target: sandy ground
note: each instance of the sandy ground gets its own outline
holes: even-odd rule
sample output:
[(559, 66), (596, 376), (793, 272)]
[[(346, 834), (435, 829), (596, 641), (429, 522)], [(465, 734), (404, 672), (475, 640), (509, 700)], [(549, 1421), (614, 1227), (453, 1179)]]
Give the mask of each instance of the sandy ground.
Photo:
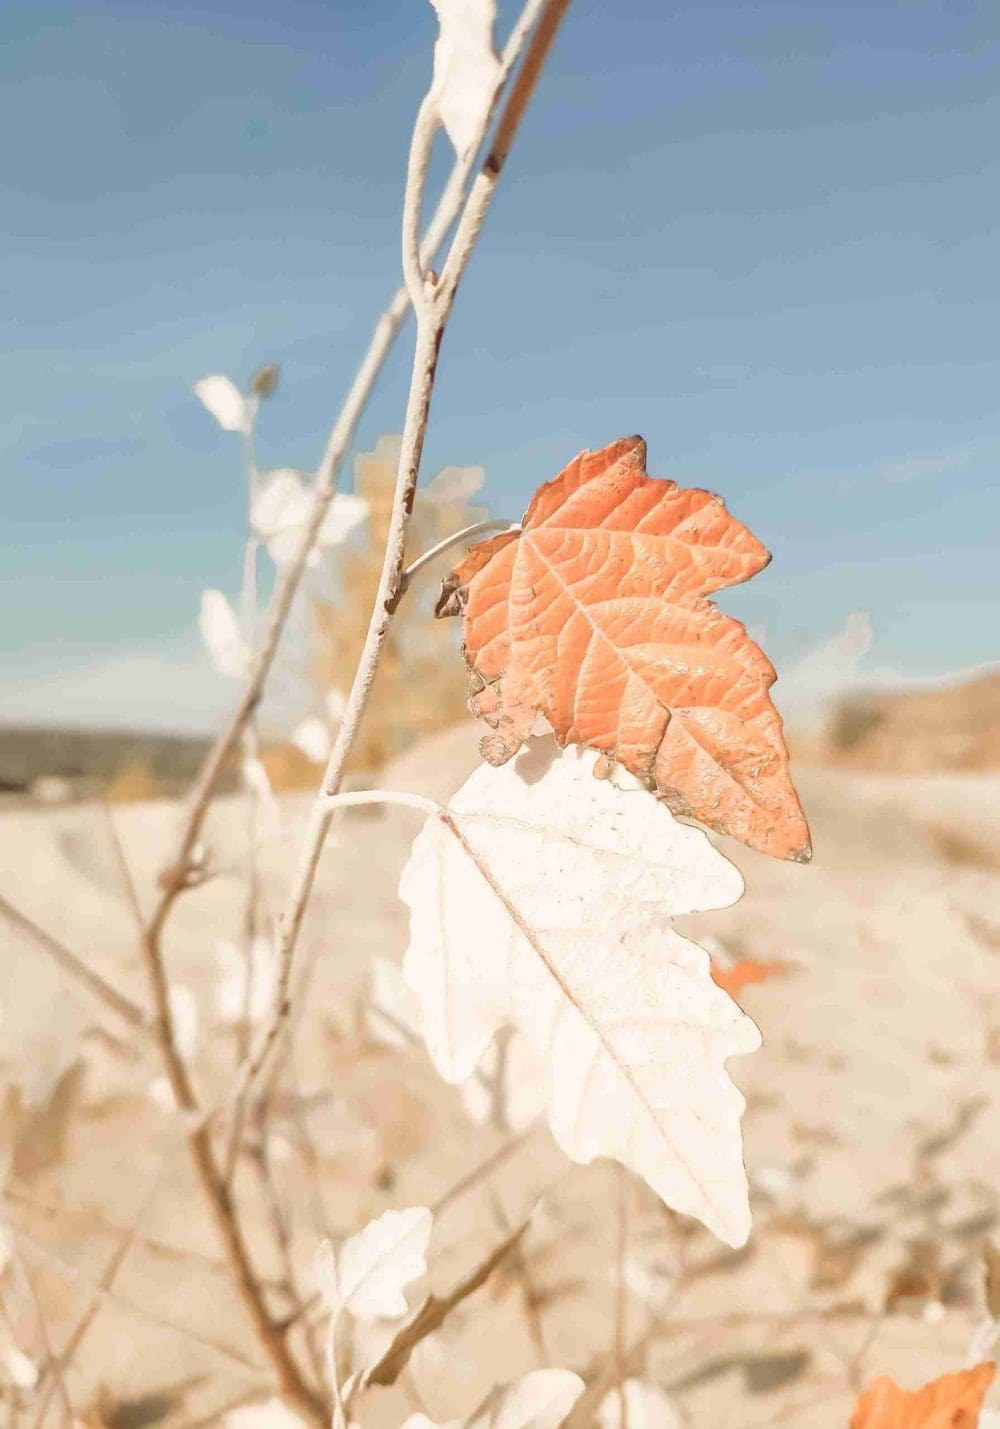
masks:
[[(686, 1426), (845, 1426), (856, 1387), (878, 1372), (910, 1385), (963, 1365), (982, 1310), (980, 1248), (1000, 1217), (1000, 976), (1000, 775), (872, 776), (807, 770), (798, 775), (817, 850), (811, 867), (778, 864), (721, 841), (746, 875), (749, 892), (738, 906), (682, 924), (725, 956), (785, 961), (784, 973), (739, 995), (764, 1032), (764, 1049), (730, 1067), (749, 1099), (745, 1130), (756, 1226), (748, 1248), (735, 1254), (664, 1210), (638, 1182), (626, 1187), (627, 1344), (658, 1322), (634, 1371), (668, 1388)], [(25, 936), (5, 933), (0, 1005), (0, 1082), (7, 1088), (0, 1154), (6, 1223), (18, 1232), (4, 1272), (0, 1343), (37, 1355), (37, 1324), (23, 1278), (27, 1268), (54, 1346), (71, 1334), (117, 1248), (128, 1253), (65, 1378), (74, 1407), (102, 1425), (217, 1423), (224, 1407), (267, 1383), (267, 1372), (228, 1280), (191, 1176), (178, 1120), (164, 1103), (156, 1060), (43, 959)], [(281, 1202), (291, 1209), (291, 1255), (305, 1291), (318, 1239), (347, 1233), (388, 1206), (434, 1203), (509, 1138), (500, 1129), (471, 1122), (458, 1092), (440, 1084), (421, 1048), (388, 1049), (367, 1031), (364, 1011), (372, 958), (400, 959), (407, 927), (394, 887), (418, 817), (395, 810), (345, 814), (324, 859), (302, 946), (309, 969), (294, 1060), (273, 1099), (267, 1150)], [(510, 1264), (416, 1355), (407, 1385), (369, 1394), (356, 1413), (362, 1427), (396, 1426), (416, 1402), (438, 1419), (469, 1410), (488, 1385), (550, 1360), (592, 1373), (614, 1343), (619, 1179), (609, 1164), (572, 1169), (538, 1126), (489, 1179), (449, 1201), (436, 1219), (429, 1283), (447, 1287), (546, 1192), (525, 1246), (523, 1274)], [(87, 805), (0, 817), (0, 892), (135, 1000), (146, 1004), (134, 925), (102, 807)], [(178, 903), (167, 941), (171, 973), (181, 985), (200, 1087), (209, 1097), (228, 1085), (240, 1034), (220, 1022), (217, 940), (240, 937), (246, 810), (233, 798), (215, 807), (207, 835), (217, 876)], [(435, 737), (390, 768), (381, 782), (446, 798), (476, 762), (474, 729)], [(142, 902), (148, 907), (175, 805), (121, 805), (114, 814)], [(262, 858), (267, 901), (279, 905), (306, 804), (287, 797)], [(236, 1172), (261, 1266), (282, 1303), (267, 1200), (253, 1157)]]

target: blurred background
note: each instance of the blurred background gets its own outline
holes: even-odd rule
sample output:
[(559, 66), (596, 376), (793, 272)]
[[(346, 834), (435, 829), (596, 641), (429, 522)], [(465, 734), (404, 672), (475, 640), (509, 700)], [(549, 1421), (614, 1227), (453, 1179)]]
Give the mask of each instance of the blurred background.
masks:
[[(928, 749), (901, 758), (982, 762), (982, 723), (996, 717), (996, 684), (978, 684), (968, 741), (932, 733), (949, 698), (939, 688), (994, 662), (998, 427), (997, 161), (999, 20), (995, 5), (967, 0), (828, 5), (803, 3), (581, 5), (565, 28), (448, 335), (424, 461), (425, 480), (446, 465), (485, 469), (477, 504), (516, 521), (533, 489), (580, 449), (637, 429), (648, 439), (650, 471), (716, 490), (776, 554), (770, 570), (722, 602), (764, 637), (780, 675), (778, 706), (798, 717), (806, 683), (909, 691), (902, 706), (879, 698), (838, 726), (859, 758), (886, 759), (874, 725), (894, 711)], [(2, 15), (0, 119), (11, 136), (0, 169), (6, 236), (3, 380), (4, 689), (0, 781), (19, 790), (46, 773), (106, 778), (121, 770), (114, 741), (31, 739), (32, 729), (182, 736), (184, 743), (143, 742), (152, 772), (184, 777), (233, 697), (202, 649), (196, 625), (200, 590), (239, 591), (247, 520), (240, 445), (191, 396), (197, 378), (224, 372), (245, 391), (260, 364), (280, 362), (281, 380), (257, 424), (260, 467), (313, 469), (373, 321), (398, 280), (398, 221), (408, 126), (424, 84), (435, 19), (429, 4), (401, 3), (14, 3)], [(360, 451), (399, 429), (409, 362), (403, 337), (358, 431)], [(317, 599), (343, 604), (332, 559), (312, 583)], [(851, 612), (868, 612), (872, 638), (842, 636)], [(276, 737), (299, 711), (286, 699), (270, 724)]]

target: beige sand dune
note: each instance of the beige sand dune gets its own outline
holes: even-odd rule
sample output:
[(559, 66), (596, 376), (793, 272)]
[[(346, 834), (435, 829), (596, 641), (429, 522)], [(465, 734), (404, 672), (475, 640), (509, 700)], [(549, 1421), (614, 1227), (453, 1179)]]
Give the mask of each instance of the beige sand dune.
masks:
[[(799, 777), (816, 851), (811, 867), (780, 864), (723, 844), (747, 875), (748, 894), (736, 908), (684, 921), (686, 928), (725, 956), (785, 961), (786, 973), (740, 994), (764, 1032), (764, 1049), (732, 1067), (747, 1095), (746, 1142), (756, 1226), (748, 1249), (734, 1254), (663, 1211), (639, 1185), (630, 1192), (628, 1340), (641, 1337), (654, 1305), (663, 1327), (650, 1341), (644, 1373), (668, 1387), (692, 1429), (789, 1423), (801, 1429), (846, 1424), (853, 1388), (876, 1372), (913, 1384), (962, 1364), (982, 1310), (979, 1253), (1000, 1212), (1000, 907), (997, 868), (1000, 775), (879, 776), (816, 769)], [(268, 1382), (260, 1354), (228, 1284), (186, 1160), (182, 1128), (165, 1105), (155, 1057), (42, 957), (26, 935), (4, 932), (0, 1066), (7, 1098), (3, 1138), (10, 1159), (3, 1216), (18, 1230), (54, 1344), (66, 1339), (127, 1228), (139, 1226), (113, 1290), (66, 1375), (71, 1399), (97, 1423), (196, 1423)], [(367, 1035), (362, 1010), (373, 957), (399, 960), (407, 933), (394, 885), (419, 817), (395, 809), (344, 814), (325, 855), (301, 950), (309, 972), (293, 1069), (277, 1094), (267, 1156), (291, 1214), (291, 1259), (306, 1272), (321, 1234), (344, 1234), (388, 1206), (433, 1202), (505, 1141), (503, 1132), (470, 1123), (459, 1093), (440, 1084), (421, 1049), (389, 1050)], [(583, 1372), (606, 1356), (613, 1341), (616, 1177), (608, 1165), (569, 1169), (541, 1127), (495, 1173), (439, 1216), (432, 1248), (432, 1284), (448, 1285), (548, 1189), (526, 1252), (546, 1355)], [(138, 1003), (146, 1001), (133, 921), (101, 806), (11, 812), (0, 819), (0, 892)], [(172, 976), (184, 987), (200, 1085), (211, 1096), (227, 1085), (239, 1051), (237, 1032), (219, 1022), (217, 940), (240, 935), (245, 818), (237, 797), (218, 803), (206, 832), (216, 876), (180, 900), (166, 943)], [(410, 1388), (373, 1392), (358, 1412), (362, 1426), (398, 1425), (416, 1392), (436, 1418), (468, 1409), (485, 1386), (538, 1363), (523, 1307), (524, 1284), (506, 1269), (415, 1357)], [(476, 763), (476, 732), (470, 725), (429, 739), (385, 770), (381, 783), (445, 799)], [(142, 902), (148, 904), (177, 806), (158, 802), (119, 807), (114, 816)], [(308, 800), (287, 795), (262, 857), (268, 902), (278, 907)], [(272, 1251), (259, 1163), (245, 1157), (236, 1185), (253, 1209), (254, 1245), (280, 1304), (283, 1267)], [(14, 1312), (0, 1335), (31, 1347), (31, 1315), (9, 1296), (19, 1272), (9, 1263), (2, 1284)], [(135, 1403), (156, 1393), (164, 1400), (142, 1420)]]

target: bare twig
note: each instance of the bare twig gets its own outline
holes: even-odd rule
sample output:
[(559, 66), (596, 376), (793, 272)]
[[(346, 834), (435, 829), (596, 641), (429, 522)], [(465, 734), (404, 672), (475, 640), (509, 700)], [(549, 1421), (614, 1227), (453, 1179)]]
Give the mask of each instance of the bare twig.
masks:
[[(260, 700), (297, 590), (335, 491), (339, 472), (377, 378), (410, 310), (410, 296), (405, 282), (395, 292), (374, 327), (373, 332), (328, 440), (316, 473), (312, 509), (302, 531), (299, 548), (277, 582), (268, 609), (263, 634), (239, 703), (206, 757), (190, 794), (186, 816), (151, 926), (157, 935), (168, 917), (172, 903), (184, 885), (187, 867), (217, 784)], [(421, 271), (431, 262), (461, 210), (478, 150), (474, 147), (453, 168), (419, 251)], [(527, 0), (504, 49), (494, 104), (521, 55), (527, 39), (546, 6), (546, 0)]]
[(53, 961), (63, 973), (113, 1012), (133, 1030), (148, 1028), (148, 1018), (142, 1009), (105, 980), (0, 894), (0, 913), (10, 925), (28, 936), (36, 947)]
[[(44, 1386), (34, 1421), (34, 1429), (40, 1429), (44, 1423), (49, 1403), (56, 1388), (56, 1375), (61, 1376), (68, 1368), (102, 1307), (101, 1294), (95, 1293), (53, 1362), (53, 1373), (49, 1384)], [(132, 1249), (140, 1238), (140, 1226), (159, 1184), (159, 1177), (143, 1200), (132, 1227), (123, 1236), (110, 1258), (100, 1279), (100, 1291), (110, 1291), (121, 1268)]]
[[(423, 246), (416, 245), (422, 189), (437, 117), (428, 100), (422, 107), (415, 128), (407, 186), (404, 231), (404, 286), (379, 320), (317, 470), (313, 504), (294, 557), (279, 575), (246, 685), (233, 715), (209, 752), (192, 789), (172, 862), (161, 875), (161, 895), (141, 931), (141, 945), (156, 1011), (156, 1031), (167, 1076), (179, 1110), (184, 1114), (193, 1164), (226, 1252), (238, 1293), (289, 1403), (312, 1424), (326, 1423), (324, 1401), (308, 1386), (280, 1327), (270, 1315), (240, 1222), (224, 1166), (217, 1160), (207, 1119), (201, 1113), (190, 1073), (178, 1047), (161, 940), (173, 903), (188, 883), (192, 856), (219, 778), (236, 751), (257, 708), (306, 565), (334, 494), (338, 472), (378, 373), (412, 301), (416, 305), (417, 343), (394, 506), (379, 592), (364, 651), (328, 770), (327, 785), (336, 793), (358, 727), (398, 595), (407, 525), (414, 495), (440, 343), (460, 277), (475, 241), (463, 238), (465, 256), (446, 292), (423, 278), (424, 269), (458, 213), (473, 159), (455, 166), (460, 179), (449, 182)], [(263, 1040), (263, 1055), (247, 1059), (248, 1074), (239, 1078), (238, 1105), (287, 1016), (292, 956), (331, 814), (320, 796), (282, 928), (278, 997)], [(554, 32), (552, 15), (561, 16), (568, 0), (530, 1), (507, 48), (503, 78), (510, 71), (534, 17), (542, 15), (524, 63), (531, 79), (519, 79), (499, 126), (497, 142), (506, 153)], [(477, 233), (489, 201), (480, 190), (476, 205)]]
[(44, 1356), (44, 1372), (50, 1376), (62, 1408), (64, 1421), (71, 1429), (74, 1422), (74, 1413), (59, 1360), (54, 1353), (45, 1320), (35, 1287), (33, 1275), (21, 1248), (18, 1235), (14, 1235), (14, 1253), (30, 1299), (39, 1338)]
[(266, 1372), (264, 1367), (250, 1360), (233, 1347), (200, 1334), (190, 1328), (151, 1312), (142, 1306), (103, 1286), (24, 1231), (7, 1223), (14, 1237), (40, 1259), (49, 1264), (60, 1274), (98, 1297), (102, 1303), (128, 1313), (151, 1325), (182, 1337), (224, 1359), (232, 1365), (259, 1375)]
[(275, 1003), (258, 1052), (248, 1072), (251, 1077), (261, 1068), (287, 1017), (293, 957), (303, 919), (345, 771), (401, 593), (406, 535), (415, 495), (441, 344), (458, 288), (494, 194), (497, 181), (569, 0), (546, 0), (510, 96), (503, 109), (490, 152), (465, 205), (439, 283), (429, 272), (425, 280), (414, 262), (413, 237), (419, 216), (423, 179), (433, 131), (424, 101), (414, 138), (404, 204), (404, 261), (412, 297), (419, 280), (423, 299), (417, 311), (417, 336), (393, 502), (381, 575), (363, 650), (319, 794), (315, 801), (302, 847), (296, 877), (281, 921), (279, 979)]

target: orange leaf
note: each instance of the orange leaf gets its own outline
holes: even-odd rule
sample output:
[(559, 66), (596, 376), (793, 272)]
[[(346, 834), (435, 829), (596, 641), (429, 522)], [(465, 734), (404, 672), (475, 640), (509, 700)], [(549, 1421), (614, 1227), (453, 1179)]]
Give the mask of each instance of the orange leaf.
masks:
[(746, 986), (784, 975), (787, 971), (787, 965), (781, 962), (762, 962), (751, 958), (739, 960), (727, 967), (720, 967), (713, 963), (710, 970), (713, 981), (733, 998)]
[(850, 1429), (976, 1429), (985, 1394), (995, 1376), (995, 1364), (983, 1363), (972, 1369), (945, 1375), (914, 1392), (903, 1391), (889, 1376), (874, 1380), (859, 1398), (850, 1422)]
[(480, 746), (490, 764), (504, 764), (521, 746), (539, 712), (550, 722), (560, 744), (581, 743), (605, 752), (656, 791), (676, 814), (689, 815), (766, 853), (805, 862), (811, 854), (808, 829), (791, 781), (780, 719), (767, 694), (776, 672), (742, 626), (703, 597), (747, 579), (767, 564), (769, 553), (714, 495), (646, 476), (644, 440), (629, 436), (597, 452), (584, 451), (534, 495), (521, 527), (475, 545), (446, 579), (436, 613), (464, 615), (464, 647), (473, 693), (469, 708), (495, 730)]

